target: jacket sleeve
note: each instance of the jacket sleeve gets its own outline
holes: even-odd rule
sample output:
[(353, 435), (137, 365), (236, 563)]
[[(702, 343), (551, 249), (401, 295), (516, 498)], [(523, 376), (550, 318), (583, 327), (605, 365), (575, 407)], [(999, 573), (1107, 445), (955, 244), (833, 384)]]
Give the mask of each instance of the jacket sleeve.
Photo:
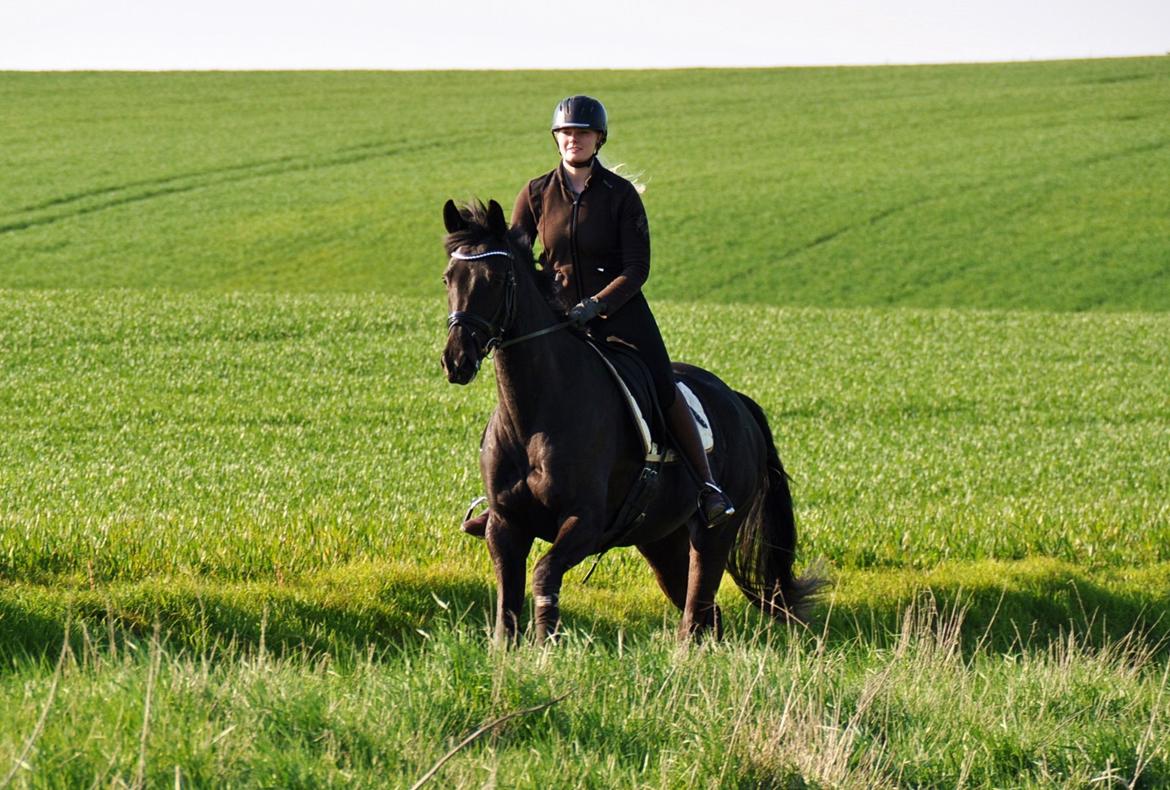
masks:
[(606, 314), (611, 315), (621, 308), (632, 297), (639, 292), (648, 278), (650, 269), (650, 241), (648, 221), (644, 206), (638, 193), (631, 187), (622, 202), (618, 218), (618, 243), (622, 269), (620, 274), (593, 298), (606, 303)]
[(513, 229), (519, 229), (527, 236), (529, 246), (534, 245), (537, 239), (537, 222), (529, 196), (530, 184), (526, 183), (517, 196), (512, 213), (511, 224)]

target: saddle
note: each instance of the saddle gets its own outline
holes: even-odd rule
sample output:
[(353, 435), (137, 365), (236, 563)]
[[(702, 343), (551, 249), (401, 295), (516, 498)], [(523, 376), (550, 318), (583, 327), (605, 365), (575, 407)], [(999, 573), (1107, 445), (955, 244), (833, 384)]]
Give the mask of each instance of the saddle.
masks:
[[(663, 464), (679, 461), (679, 457), (667, 439), (666, 425), (648, 368), (635, 350), (620, 343), (600, 343), (592, 338), (585, 338), (588, 345), (596, 351), (610, 372), (628, 407), (627, 411), (642, 442), (644, 453), (644, 465), (613, 521), (604, 532), (601, 550), (593, 567), (608, 550), (621, 542), (642, 524), (658, 488), (658, 475)], [(711, 427), (702, 404), (685, 382), (675, 379), (694, 417), (706, 452), (711, 452), (714, 444)], [(593, 573), (591, 569), (585, 580)]]
[[(639, 354), (631, 348), (616, 342), (600, 343), (590, 337), (586, 341), (603, 360), (622, 394), (635, 429), (641, 440), (646, 463), (670, 463), (679, 461), (677, 453), (668, 440), (665, 422), (649, 370)], [(705, 452), (711, 452), (714, 446), (714, 436), (702, 403), (684, 380), (676, 378), (676, 382), (695, 420)]]

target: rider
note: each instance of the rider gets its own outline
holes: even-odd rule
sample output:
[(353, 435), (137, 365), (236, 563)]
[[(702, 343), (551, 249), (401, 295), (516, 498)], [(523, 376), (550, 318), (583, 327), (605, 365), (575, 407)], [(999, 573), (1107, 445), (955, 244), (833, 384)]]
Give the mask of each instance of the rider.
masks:
[[(649, 369), (669, 431), (694, 473), (702, 479), (697, 510), (709, 526), (718, 526), (735, 512), (729, 499), (715, 482), (692, 414), (678, 390), (660, 332), (641, 289), (649, 274), (650, 240), (646, 213), (636, 186), (602, 166), (596, 155), (607, 139), (607, 113), (600, 100), (578, 94), (564, 99), (554, 109), (551, 128), (562, 161), (555, 169), (528, 182), (516, 199), (511, 221), (532, 240), (539, 239), (543, 249), (539, 263), (553, 273), (561, 302), (572, 306), (568, 316), (599, 338), (614, 336), (636, 348)], [(486, 514), (463, 523), (464, 531), (481, 535), (487, 520)]]

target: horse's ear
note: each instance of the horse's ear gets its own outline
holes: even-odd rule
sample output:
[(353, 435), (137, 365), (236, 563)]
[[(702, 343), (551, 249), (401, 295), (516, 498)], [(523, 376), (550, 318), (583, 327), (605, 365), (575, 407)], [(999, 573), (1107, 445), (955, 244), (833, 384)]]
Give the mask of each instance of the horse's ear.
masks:
[(496, 236), (502, 237), (506, 235), (507, 231), (507, 226), (502, 209), (499, 203), (493, 199), (489, 201), (488, 212), (488, 229)]
[(467, 227), (467, 223), (460, 213), (453, 200), (448, 199), (445, 204), (443, 210), (443, 214), (445, 226), (448, 233), (454, 233)]

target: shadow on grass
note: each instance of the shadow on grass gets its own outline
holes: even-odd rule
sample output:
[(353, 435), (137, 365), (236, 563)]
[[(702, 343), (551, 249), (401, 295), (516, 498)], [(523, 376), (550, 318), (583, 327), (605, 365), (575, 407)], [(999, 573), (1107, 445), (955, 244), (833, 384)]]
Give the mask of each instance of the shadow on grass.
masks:
[(169, 579), (87, 588), (16, 585), (0, 586), (0, 659), (6, 667), (19, 660), (52, 660), (67, 632), (75, 652), (152, 638), (156, 627), (167, 648), (204, 655), (225, 650), (234, 655), (262, 648), (273, 653), (303, 653), (342, 656), (406, 644), (424, 638), (427, 629), (457, 626), (461, 620), (486, 609), (493, 593), (485, 583), (465, 578), (393, 571), (378, 575), (373, 568), (360, 568), (350, 574), (336, 573), (309, 578), (293, 584), (265, 582), (222, 583), (201, 579)]
[(1170, 564), (1116, 572), (1087, 573), (1068, 563), (1042, 558), (1010, 562), (948, 563), (929, 571), (893, 570), (843, 573), (834, 590), (818, 607), (812, 629), (819, 628), (831, 642), (862, 639), (882, 647), (893, 643), (903, 630), (907, 611), (934, 611), (934, 617), (961, 622), (962, 647), (969, 650), (978, 647), (995, 652), (1013, 652), (1024, 646), (1043, 646), (1075, 636), (1080, 644), (1098, 647), (1132, 639), (1163, 653), (1170, 638)]
[[(426, 569), (366, 565), (344, 568), (285, 584), (270, 582), (221, 583), (203, 578), (161, 579), (91, 588), (0, 584), (0, 660), (5, 668), (28, 661), (52, 662), (67, 631), (75, 652), (150, 638), (157, 627), (168, 650), (207, 655), (264, 649), (277, 654), (327, 654), (340, 659), (420, 643), (436, 632), (457, 628), (477, 629), (488, 641), (496, 594), (490, 580)], [(860, 641), (880, 648), (896, 643), (908, 610), (951, 622), (959, 612), (963, 647), (1005, 652), (1048, 644), (1075, 633), (1082, 644), (1103, 645), (1129, 639), (1163, 652), (1170, 637), (1170, 564), (1118, 573), (1091, 575), (1050, 559), (1018, 562), (959, 563), (924, 572), (908, 570), (847, 571), (815, 608), (807, 630), (831, 645)], [(649, 584), (642, 589), (566, 588), (564, 616), (566, 627), (603, 645), (673, 631), (679, 616)], [(728, 580), (720, 597), (729, 638), (745, 638), (776, 626), (751, 608)]]

